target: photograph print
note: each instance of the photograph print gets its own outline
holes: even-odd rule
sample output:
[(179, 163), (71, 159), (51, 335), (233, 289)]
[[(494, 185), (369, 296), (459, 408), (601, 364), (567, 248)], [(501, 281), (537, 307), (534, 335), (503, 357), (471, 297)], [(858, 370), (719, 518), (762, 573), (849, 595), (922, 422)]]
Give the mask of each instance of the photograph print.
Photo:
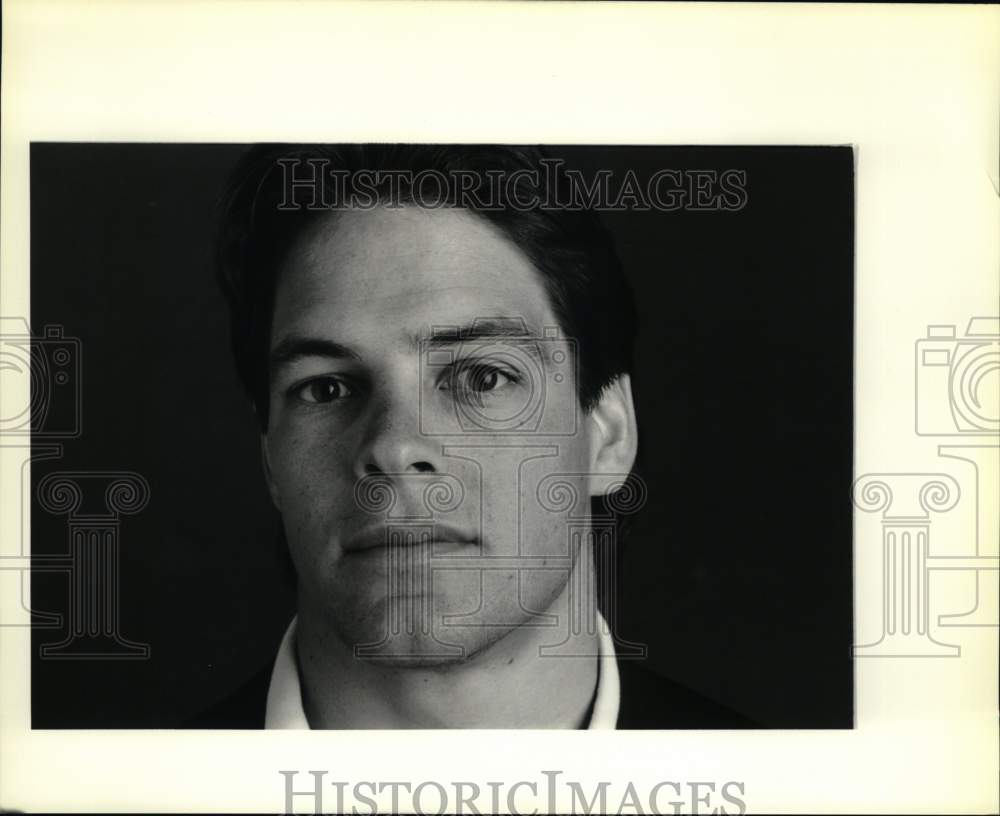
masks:
[(31, 314), (2, 326), (6, 354), (31, 347), (31, 728), (36, 729), (848, 729), (854, 728), (852, 482), (853, 478), (854, 152), (851, 147), (462, 144), (248, 144), (35, 142), (30, 151)]

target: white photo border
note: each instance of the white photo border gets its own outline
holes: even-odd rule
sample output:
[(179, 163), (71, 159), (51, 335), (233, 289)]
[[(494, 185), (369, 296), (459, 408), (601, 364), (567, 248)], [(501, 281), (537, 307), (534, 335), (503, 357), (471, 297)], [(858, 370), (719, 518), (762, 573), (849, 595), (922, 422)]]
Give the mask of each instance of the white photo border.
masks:
[[(195, 0), (11, 0), (4, 5), (0, 198), (0, 313), (29, 315), (29, 144), (33, 141), (244, 142), (265, 141), (370, 141), (721, 145), (854, 145), (857, 171), (855, 475), (949, 473), (969, 496), (969, 469), (938, 450), (952, 441), (918, 434), (914, 426), (914, 348), (932, 324), (966, 327), (971, 318), (996, 316), (1000, 259), (997, 101), (1000, 97), (1000, 9), (987, 6), (438, 3), (202, 2)], [(856, 663), (856, 729), (848, 731), (650, 732), (316, 732), (30, 731), (29, 628), (0, 626), (0, 808), (30, 811), (281, 812), (285, 807), (283, 770), (298, 770), (301, 790), (311, 770), (326, 770), (328, 780), (542, 781), (544, 770), (560, 770), (566, 779), (648, 789), (658, 782), (740, 781), (748, 812), (995, 812), (998, 806), (997, 631), (993, 624), (948, 630), (958, 658), (861, 656)], [(862, 507), (855, 514), (855, 630), (860, 644), (878, 641), (881, 618), (882, 524)], [(20, 471), (4, 459), (0, 482), (2, 556), (21, 553)], [(951, 539), (976, 543), (977, 521), (996, 516), (996, 495), (980, 472), (978, 513), (960, 511), (940, 523)], [(968, 607), (968, 574), (935, 576), (941, 613)], [(16, 571), (0, 571), (2, 617), (19, 615)], [(10, 388), (0, 398), (8, 407), (24, 397)]]

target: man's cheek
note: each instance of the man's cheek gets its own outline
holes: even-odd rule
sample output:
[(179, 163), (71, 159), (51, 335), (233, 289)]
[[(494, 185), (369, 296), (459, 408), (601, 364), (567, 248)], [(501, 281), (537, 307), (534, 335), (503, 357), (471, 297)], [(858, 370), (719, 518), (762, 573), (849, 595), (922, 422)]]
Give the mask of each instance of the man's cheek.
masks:
[(301, 550), (325, 549), (336, 532), (341, 522), (352, 514), (354, 503), (351, 479), (338, 464), (339, 458), (328, 450), (319, 449), (307, 441), (286, 439), (279, 458), (272, 466), (281, 502), (281, 515), (289, 540)]
[(299, 574), (307, 583), (322, 582), (336, 566), (341, 550), (339, 531), (341, 527), (337, 504), (327, 495), (303, 492), (298, 494), (291, 508), (281, 514), (291, 555)]
[(273, 466), (280, 471), (280, 482), (291, 490), (301, 491), (319, 480), (329, 480), (340, 475), (342, 471), (350, 466), (349, 451), (343, 441), (335, 435), (318, 432), (320, 429), (307, 429), (291, 428), (278, 433), (271, 447)]

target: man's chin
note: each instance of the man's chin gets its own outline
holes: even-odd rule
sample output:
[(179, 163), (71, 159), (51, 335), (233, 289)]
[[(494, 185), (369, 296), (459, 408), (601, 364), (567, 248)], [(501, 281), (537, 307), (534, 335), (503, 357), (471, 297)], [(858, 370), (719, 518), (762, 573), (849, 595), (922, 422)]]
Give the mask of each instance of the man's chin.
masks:
[(389, 636), (384, 635), (376, 640), (356, 641), (353, 647), (354, 658), (370, 664), (395, 669), (433, 669), (445, 671), (467, 665), (480, 656), (509, 631), (467, 627), (441, 627), (441, 632), (400, 633)]
[[(370, 664), (396, 668), (452, 668), (468, 664), (532, 620), (532, 615), (519, 603), (517, 582), (510, 581), (501, 588), (505, 590), (483, 598), (478, 582), (469, 588), (456, 582), (442, 582), (435, 584), (435, 594), (366, 595), (359, 592), (336, 594), (340, 602), (327, 619), (340, 641), (352, 651), (354, 658)], [(546, 608), (548, 599), (529, 598), (528, 602), (538, 602), (540, 608)]]
[(456, 657), (446, 656), (403, 654), (381, 654), (369, 656), (358, 656), (358, 659), (372, 665), (396, 671), (415, 670), (427, 670), (445, 672), (467, 665), (471, 658), (467, 656), (460, 656)]

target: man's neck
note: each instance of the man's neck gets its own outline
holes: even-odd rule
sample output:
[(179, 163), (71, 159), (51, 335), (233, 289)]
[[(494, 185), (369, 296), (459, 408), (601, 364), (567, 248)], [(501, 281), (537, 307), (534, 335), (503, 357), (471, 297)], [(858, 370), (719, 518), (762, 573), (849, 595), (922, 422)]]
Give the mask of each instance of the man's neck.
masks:
[[(446, 666), (421, 667), (360, 660), (330, 630), (317, 626), (310, 617), (300, 613), (297, 635), (297, 653), (304, 710), (312, 728), (586, 728), (598, 678), (599, 636), (594, 626), (583, 626), (581, 633), (568, 633), (572, 641), (564, 653), (584, 654), (590, 657), (540, 657), (540, 646), (555, 642), (553, 628), (521, 626), (468, 660)], [(571, 581), (547, 611), (558, 616), (565, 632)], [(574, 569), (592, 569), (592, 561), (582, 552)]]

